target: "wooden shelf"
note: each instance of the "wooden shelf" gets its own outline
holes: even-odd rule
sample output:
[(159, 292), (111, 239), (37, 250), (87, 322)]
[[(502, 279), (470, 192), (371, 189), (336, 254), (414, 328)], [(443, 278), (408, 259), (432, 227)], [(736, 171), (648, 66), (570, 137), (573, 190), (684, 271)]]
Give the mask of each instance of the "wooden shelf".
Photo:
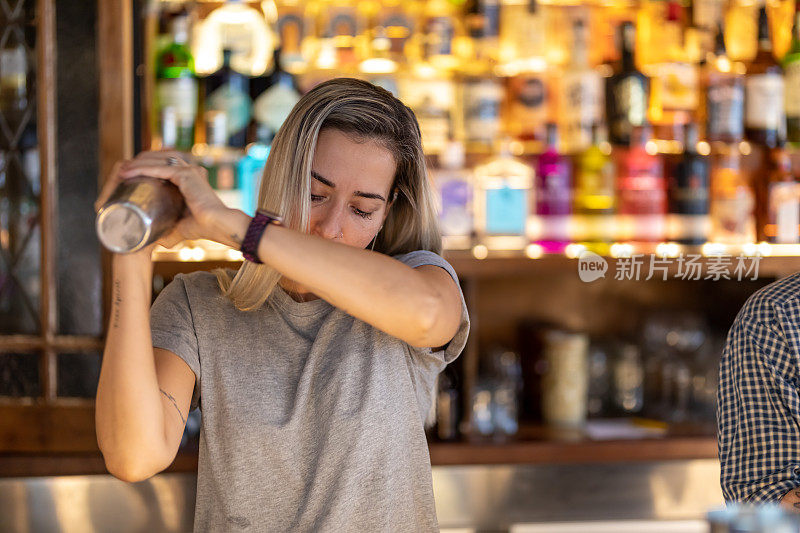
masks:
[[(528, 257), (521, 251), (490, 251), (485, 259), (476, 259), (470, 250), (446, 250), (443, 255), (461, 277), (491, 277), (528, 274), (569, 270), (578, 273), (578, 259), (556, 254), (546, 255), (534, 259)], [(156, 259), (154, 269), (154, 273), (170, 278), (179, 273), (185, 273), (200, 270), (211, 270), (219, 267), (236, 269), (240, 266), (241, 261), (220, 260), (202, 261), (182, 261), (174, 259)], [(800, 256), (770, 256), (761, 258), (758, 267), (758, 277), (781, 277), (800, 271)], [(668, 279), (680, 279), (678, 259), (671, 258), (667, 269)], [(606, 258), (609, 265), (605, 280), (614, 280), (617, 264), (625, 258)], [(702, 256), (698, 261), (702, 268), (702, 280), (707, 274), (709, 265), (715, 260), (711, 257)], [(640, 280), (648, 276), (649, 257), (645, 257)], [(731, 279), (735, 279), (734, 270), (736, 259), (735, 254), (730, 267)], [(700, 255), (699, 247), (684, 253)], [(656, 273), (655, 279), (660, 279), (660, 273)]]
[[(576, 442), (556, 441), (524, 441), (499, 444), (489, 443), (482, 444), (463, 442), (447, 443), (432, 441), (429, 445), (432, 466), (513, 464), (596, 463), (704, 459), (717, 458), (717, 442), (715, 437), (709, 436), (691, 437), (672, 437), (657, 439), (598, 441), (585, 440)], [(0, 454), (0, 477), (6, 477), (108, 474), (101, 454), (97, 452), (73, 454)], [(196, 472), (198, 463), (197, 451), (185, 451), (178, 454), (175, 460), (164, 472)]]
[(590, 463), (678, 460), (701, 459), (717, 459), (717, 437), (705, 437), (674, 437), (659, 439), (641, 439), (629, 440), (564, 442), (560, 441), (521, 441), (502, 444), (448, 443), (431, 443), (430, 448), (431, 461), (433, 465), (460, 465)]

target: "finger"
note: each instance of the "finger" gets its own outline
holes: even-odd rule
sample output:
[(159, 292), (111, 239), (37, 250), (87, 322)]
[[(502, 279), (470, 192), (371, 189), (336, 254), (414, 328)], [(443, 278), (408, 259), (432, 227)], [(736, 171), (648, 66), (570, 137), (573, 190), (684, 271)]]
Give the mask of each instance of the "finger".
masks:
[(133, 176), (140, 175), (168, 180), (180, 188), (184, 187), (187, 182), (201, 179), (200, 174), (194, 167), (181, 167), (162, 165), (156, 166), (142, 166), (121, 171), (122, 178), (128, 178)]
[(106, 179), (99, 195), (94, 205), (96, 214), (103, 205), (104, 205), (115, 189), (121, 180), (120, 173), (124, 161), (119, 161), (114, 164), (109, 175)]

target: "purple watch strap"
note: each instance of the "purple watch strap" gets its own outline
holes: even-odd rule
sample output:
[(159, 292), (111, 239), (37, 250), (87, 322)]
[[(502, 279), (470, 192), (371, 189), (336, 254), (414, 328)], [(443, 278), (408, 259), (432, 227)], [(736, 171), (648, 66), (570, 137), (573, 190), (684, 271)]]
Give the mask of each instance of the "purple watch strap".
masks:
[(254, 263), (260, 264), (264, 263), (258, 257), (257, 251), (260, 240), (266, 227), (270, 222), (277, 221), (276, 218), (258, 210), (249, 225), (241, 247), (241, 251), (245, 259)]

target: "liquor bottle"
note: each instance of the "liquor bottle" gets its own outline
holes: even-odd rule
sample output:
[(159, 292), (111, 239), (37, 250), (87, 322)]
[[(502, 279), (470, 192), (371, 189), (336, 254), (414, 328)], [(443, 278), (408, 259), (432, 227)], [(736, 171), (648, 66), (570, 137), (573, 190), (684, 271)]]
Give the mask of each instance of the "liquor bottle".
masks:
[(450, 140), (440, 155), (438, 168), (431, 174), (438, 193), (440, 226), (442, 231), (444, 249), (468, 249), (471, 245), (471, 234), (473, 229), (472, 198), (474, 185), (471, 171), (465, 167), (465, 153), (463, 143), (455, 140)]
[(704, 244), (708, 239), (710, 228), (709, 207), (710, 167), (706, 157), (698, 153), (698, 131), (695, 123), (689, 123), (685, 127), (683, 156), (669, 177), (668, 200), (669, 207), (668, 240), (684, 244)]
[(400, 66), (404, 66), (408, 56), (412, 54), (410, 43), (417, 29), (416, 21), (418, 17), (419, 6), (415, 3), (404, 2), (400, 0), (383, 0), (376, 18), (374, 26), (383, 29), (389, 45), (388, 50), (388, 57)]
[(615, 184), (614, 167), (611, 158), (611, 145), (606, 141), (603, 129), (597, 122), (591, 126), (592, 136), (592, 144), (578, 155), (575, 179), (575, 211), (578, 222), (577, 240), (595, 252), (603, 254), (609, 252), (609, 244), (613, 239), (613, 215), (615, 208)]
[(752, 63), (748, 66), (745, 83), (745, 135), (752, 142), (770, 147), (776, 146), (785, 126), (784, 109), (784, 83), (782, 67), (776, 62), (773, 54), (766, 8), (762, 6), (759, 11), (758, 40), (758, 52)]
[(783, 67), (785, 74), (785, 104), (787, 141), (795, 146), (800, 145), (800, 2), (795, 7), (794, 23), (792, 30), (792, 40), (790, 48), (783, 60)]
[(348, 71), (355, 71), (359, 62), (366, 57), (368, 46), (366, 15), (363, 8), (367, 3), (365, 2), (358, 4), (345, 0), (329, 0), (320, 11), (322, 17), (319, 24), (323, 35), (333, 39), (339, 68)]
[(181, 151), (190, 151), (193, 145), (198, 102), (198, 85), (194, 70), (194, 60), (188, 45), (189, 16), (183, 13), (176, 16), (172, 22), (172, 42), (159, 52), (156, 62), (156, 87), (158, 101), (157, 105), (162, 144), (162, 148), (174, 148)]
[(504, 112), (505, 131), (515, 138), (524, 141), (545, 140), (546, 130), (546, 125), (548, 118), (548, 106), (549, 94), (545, 71), (529, 69), (518, 72), (505, 79), (505, 96), (502, 100)]
[(251, 117), (252, 103), (249, 94), (248, 80), (245, 76), (232, 69), (230, 64), (232, 52), (227, 49), (223, 51), (223, 64), (220, 70), (209, 76), (205, 80), (206, 98), (205, 102), (206, 112), (213, 111), (222, 111), (226, 116), (227, 140), (228, 146), (240, 148), (245, 147), (247, 127)]
[(274, 49), (278, 43), (278, 39), (271, 23), (267, 21), (262, 13), (246, 4), (245, 0), (229, 0), (215, 9), (199, 23), (192, 39), (192, 52), (195, 59), (195, 68), (198, 75), (205, 76), (218, 71), (222, 68), (224, 60), (223, 50), (230, 50), (230, 58), (228, 64), (232, 69), (247, 76), (258, 76), (271, 69)]
[(500, 24), (500, 0), (467, 0), (465, 6), (466, 10), (465, 23), (468, 34), (472, 40), (474, 56), (487, 60), (497, 60), (498, 56)]
[(528, 244), (527, 229), (534, 197), (533, 188), (534, 172), (533, 168), (512, 156), (510, 148), (510, 141), (506, 139), (502, 143), (497, 157), (475, 168), (476, 191), (474, 197), (476, 231), (479, 238), (489, 247), (512, 248), (522, 249)]
[(558, 132), (556, 124), (550, 122), (547, 126), (547, 141), (545, 151), (539, 156), (536, 180), (536, 213), (539, 217), (541, 224), (541, 230), (539, 243), (543, 248), (545, 252), (556, 253), (562, 253), (569, 242), (570, 235), (568, 229), (569, 220), (572, 209), (572, 195), (570, 179), (570, 166), (568, 160), (558, 152)]
[(387, 90), (397, 97), (399, 93), (397, 78), (397, 72), (400, 67), (391, 51), (391, 42), (384, 27), (376, 26), (369, 31), (371, 38), (367, 57), (361, 61), (358, 67), (361, 76), (368, 81)]
[(682, 14), (682, 6), (677, 1), (671, 0), (666, 3), (666, 15), (663, 20), (662, 38), (666, 41), (660, 44), (663, 49), (659, 62), (652, 66), (653, 74), (651, 81), (650, 104), (648, 112), (654, 131), (654, 135), (657, 139), (683, 141), (682, 137), (685, 125), (691, 120), (698, 103), (698, 73), (695, 65), (687, 61), (683, 35)]
[(437, 154), (443, 152), (451, 134), (455, 130), (453, 123), (456, 114), (455, 105), (457, 91), (455, 82), (446, 70), (434, 68), (429, 64), (418, 63), (415, 71), (401, 74), (398, 78), (398, 84), (400, 99), (414, 111), (421, 130), (423, 147), (426, 154)]
[(777, 147), (770, 149), (768, 172), (757, 175), (755, 184), (756, 194), (756, 219), (757, 237), (759, 241), (766, 241), (774, 243), (800, 243), (800, 186), (792, 172), (790, 156), (780, 141)]
[(649, 81), (646, 75), (636, 69), (634, 58), (635, 29), (633, 23), (625, 21), (620, 25), (619, 33), (622, 55), (613, 75), (606, 79), (606, 113), (609, 129), (609, 138), (612, 144), (621, 145), (628, 145), (631, 141), (631, 133), (634, 128), (643, 126), (646, 121), (646, 114), (648, 107), (648, 99)]
[(592, 143), (591, 126), (601, 120), (603, 91), (602, 80), (600, 73), (590, 67), (588, 61), (588, 45), (589, 37), (587, 24), (582, 20), (578, 19), (573, 22), (573, 46), (570, 64), (563, 74), (561, 83), (559, 112), (564, 152), (573, 153), (586, 149)]
[(469, 151), (475, 145), (491, 146), (500, 135), (501, 127), (501, 111), (504, 100), (504, 91), (502, 83), (496, 78), (490, 75), (490, 63), (483, 61), (477, 60), (470, 63), (463, 64), (458, 75), (458, 82), (459, 98), (461, 111), (458, 138), (464, 139)]
[(230, 137), (227, 122), (230, 116), (226, 111), (210, 109), (205, 114), (206, 144), (198, 146), (196, 154), (201, 165), (207, 170), (209, 183), (226, 206), (233, 209), (245, 210), (247, 206), (243, 205), (243, 194), (239, 177), (236, 171), (237, 163), (240, 159), (239, 151), (230, 149)]
[(445, 0), (430, 0), (424, 4), (420, 28), (416, 36), (412, 37), (415, 45), (411, 49), (415, 63), (421, 62), (428, 64), (437, 69), (451, 72), (458, 68), (469, 40), (466, 34), (460, 15), (455, 9), (454, 4)]
[(7, 42), (0, 51), (0, 113), (11, 131), (11, 135), (0, 135), (0, 147), (7, 149), (12, 148), (6, 145), (16, 134), (24, 119), (25, 112), (28, 107), (28, 65), (24, 47), (21, 43), (16, 45)]
[(630, 139), (630, 146), (619, 153), (617, 168), (617, 211), (620, 216), (620, 237), (625, 240), (644, 241), (662, 241), (666, 234), (666, 215), (667, 209), (666, 184), (663, 175), (662, 161), (649, 142), (649, 125), (632, 128)]
[(547, 33), (543, 13), (538, 0), (507, 0), (501, 4), (500, 44), (498, 61), (501, 65), (510, 66), (519, 66), (526, 63), (535, 63), (531, 68), (543, 69), (545, 58), (545, 40)]
[(277, 48), (274, 53), (274, 60), (275, 68), (269, 76), (252, 79), (250, 85), (250, 95), (256, 95), (253, 107), (253, 116), (256, 126), (253, 138), (265, 145), (270, 145), (274, 136), (300, 98), (300, 94), (297, 82), (294, 76), (283, 69), (281, 49)]
[(738, 244), (754, 242), (755, 236), (754, 207), (755, 208), (754, 194), (741, 167), (741, 155), (737, 146), (721, 145), (719, 154), (715, 156), (711, 171), (711, 241), (726, 244)]
[(288, 72), (296, 75), (304, 71), (308, 66), (308, 60), (312, 53), (313, 27), (313, 22), (307, 14), (305, 7), (299, 0), (281, 0), (276, 3), (277, 16), (276, 31), (279, 40), (281, 52), (281, 61), (284, 69)]
[(744, 134), (744, 78), (737, 70), (738, 64), (733, 63), (727, 54), (725, 44), (723, 27), (720, 23), (717, 30), (714, 53), (704, 68), (704, 95), (702, 111), (705, 127), (705, 138), (710, 142), (736, 143), (740, 141)]

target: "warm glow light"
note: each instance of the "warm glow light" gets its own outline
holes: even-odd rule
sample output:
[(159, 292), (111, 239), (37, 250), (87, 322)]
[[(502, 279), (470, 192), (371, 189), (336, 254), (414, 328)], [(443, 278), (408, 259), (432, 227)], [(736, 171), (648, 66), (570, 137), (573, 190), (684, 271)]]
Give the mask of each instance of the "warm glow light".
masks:
[(705, 256), (721, 255), (725, 254), (726, 250), (726, 246), (722, 243), (708, 242), (702, 246), (702, 254)]
[(615, 258), (624, 257), (630, 257), (633, 253), (634, 249), (633, 245), (626, 243), (613, 243), (610, 249), (611, 256)]
[(241, 252), (237, 250), (232, 249), (228, 249), (226, 253), (227, 253), (228, 260), (233, 261), (241, 261), (243, 260), (243, 256)]
[(203, 248), (199, 247), (191, 248), (191, 259), (194, 261), (203, 261), (206, 256), (206, 252)]
[(192, 258), (192, 250), (187, 247), (183, 247), (179, 250), (178, 255), (180, 261), (190, 261)]
[(670, 257), (672, 258), (680, 256), (681, 248), (677, 243), (665, 242), (663, 243), (659, 243), (656, 247), (656, 255), (660, 257)]
[(359, 66), (360, 70), (364, 73), (371, 74), (382, 74), (393, 73), (397, 71), (398, 67), (396, 62), (387, 58), (379, 58), (369, 58), (361, 62)]
[(752, 149), (751, 145), (746, 141), (743, 141), (739, 143), (739, 150), (742, 155), (748, 155), (751, 153)]
[(772, 248), (770, 244), (762, 241), (758, 245), (758, 253), (763, 256), (768, 256), (772, 255)]
[(705, 156), (709, 155), (711, 151), (709, 143), (705, 141), (699, 141), (696, 148), (698, 154)]
[(569, 258), (573, 259), (579, 257), (582, 252), (586, 250), (586, 248), (583, 244), (572, 243), (567, 245), (565, 249), (565, 255)]
[(645, 150), (648, 154), (652, 155), (656, 155), (658, 153), (659, 149), (658, 145), (655, 141), (651, 140), (647, 142), (645, 146)]
[(758, 248), (755, 243), (747, 243), (742, 246), (742, 254), (746, 256), (753, 256), (757, 254), (758, 252)]
[(540, 258), (543, 254), (543, 249), (540, 245), (534, 244), (529, 244), (525, 249), (525, 253), (528, 258), (535, 259)]
[(480, 260), (488, 258), (488, 249), (485, 245), (479, 244), (472, 247), (472, 254), (475, 258)]

